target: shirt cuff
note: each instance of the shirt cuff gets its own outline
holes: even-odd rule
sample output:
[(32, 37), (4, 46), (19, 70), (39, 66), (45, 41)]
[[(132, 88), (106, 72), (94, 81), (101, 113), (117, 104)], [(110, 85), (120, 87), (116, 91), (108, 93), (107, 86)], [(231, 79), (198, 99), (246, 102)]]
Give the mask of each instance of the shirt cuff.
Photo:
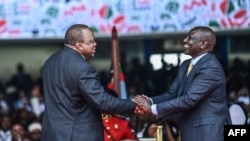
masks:
[(151, 110), (154, 115), (158, 115), (156, 107), (156, 104), (152, 104), (154, 105), (151, 105)]

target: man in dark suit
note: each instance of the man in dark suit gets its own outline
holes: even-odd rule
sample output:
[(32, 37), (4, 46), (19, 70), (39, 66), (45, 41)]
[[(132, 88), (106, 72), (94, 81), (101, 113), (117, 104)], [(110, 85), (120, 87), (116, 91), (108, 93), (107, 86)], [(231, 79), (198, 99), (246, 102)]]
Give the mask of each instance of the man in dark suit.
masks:
[(52, 55), (45, 63), (42, 70), (42, 75), (44, 88), (45, 108), (42, 124), (42, 141), (79, 141), (83, 140), (88, 141), (103, 141), (103, 137), (104, 129), (102, 121), (102, 112), (113, 114), (126, 114), (133, 113), (136, 107), (136, 104), (130, 100), (115, 98), (106, 92), (100, 82), (97, 72), (94, 67), (85, 60), (94, 57), (95, 50), (97, 45), (94, 39), (94, 34), (88, 26), (81, 24), (77, 24), (71, 26), (66, 32), (64, 41), (65, 47), (60, 51)]
[[(155, 97), (150, 98), (144, 95), (135, 97), (134, 100), (145, 113), (152, 113), (162, 117), (176, 114), (179, 121), (182, 141), (223, 141), (224, 133), (224, 124), (231, 124), (231, 119), (227, 105), (226, 90), (226, 84), (224, 72), (220, 64), (212, 52), (216, 43), (216, 35), (209, 27), (198, 26), (190, 30), (187, 36), (184, 40), (184, 53), (193, 57), (183, 62), (180, 67), (176, 78), (167, 92)], [(188, 67), (192, 62), (193, 67), (188, 74)], [(143, 111), (136, 111), (139, 113)]]

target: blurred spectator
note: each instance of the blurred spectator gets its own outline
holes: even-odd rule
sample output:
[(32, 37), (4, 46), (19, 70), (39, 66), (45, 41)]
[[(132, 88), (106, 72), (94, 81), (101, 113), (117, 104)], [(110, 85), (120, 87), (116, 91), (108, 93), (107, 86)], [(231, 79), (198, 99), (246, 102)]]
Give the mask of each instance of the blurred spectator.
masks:
[(15, 108), (15, 106), (14, 106), (16, 101), (18, 98), (18, 93), (17, 88), (13, 85), (8, 84), (5, 86), (4, 93), (4, 97), (9, 106), (10, 110), (10, 112), (13, 112)]
[(180, 140), (180, 131), (178, 121), (174, 119), (167, 119), (164, 123), (164, 125), (166, 132), (167, 141), (176, 141)]
[(23, 91), (24, 91), (26, 95), (30, 90), (33, 82), (31, 75), (25, 72), (25, 67), (23, 63), (17, 63), (16, 68), (16, 73), (11, 77), (10, 84), (14, 85), (17, 88), (18, 92)]
[(247, 117), (246, 113), (244, 109), (241, 105), (242, 104), (235, 104), (237, 103), (233, 104), (229, 107), (229, 109), (232, 122), (233, 125), (242, 125), (246, 124), (247, 118)]
[(144, 132), (143, 133), (143, 137), (146, 138), (156, 138), (157, 123), (152, 121), (153, 122), (149, 122), (145, 128)]
[(167, 62), (166, 62), (162, 59), (161, 58), (162, 68), (153, 72), (153, 78), (152, 78), (157, 91), (155, 92), (158, 94), (165, 93), (163, 92), (167, 91), (168, 87), (167, 86), (167, 81), (168, 75), (170, 75), (167, 68), (168, 68), (168, 66)]
[(240, 77), (244, 77), (246, 76), (248, 72), (247, 69), (248, 69), (247, 66), (242, 59), (236, 57), (233, 61), (233, 63), (231, 67), (230, 67), (228, 71), (229, 71), (229, 75), (232, 74), (236, 74), (240, 76)]
[(29, 100), (27, 96), (24, 91), (19, 91), (18, 97), (19, 96), (17, 100), (14, 102), (15, 109), (26, 109), (27, 111), (31, 111), (30, 101)]
[(40, 87), (40, 93), (44, 94), (43, 93), (43, 89), (41, 88), (43, 88), (43, 84), (41, 75), (42, 67), (40, 69), (40, 74), (38, 78), (33, 81), (33, 84), (41, 86)]
[(44, 111), (45, 106), (44, 102), (43, 95), (41, 92), (41, 88), (39, 84), (36, 84), (32, 87), (31, 92), (30, 103), (32, 112), (38, 117), (40, 117), (42, 112)]
[(229, 98), (231, 102), (229, 105), (230, 106), (229, 108), (231, 116), (232, 122), (233, 124), (240, 125), (249, 124), (248, 121), (249, 121), (250, 113), (250, 99), (249, 88), (245, 85), (244, 84), (240, 86), (235, 90), (235, 94), (234, 97), (229, 97)]
[(25, 130), (27, 130), (29, 125), (33, 120), (37, 119), (34, 113), (31, 112), (26, 110), (27, 109), (18, 109), (13, 113), (12, 120), (13, 118), (13, 122), (18, 123), (20, 123)]
[(136, 137), (132, 131), (132, 128), (130, 127), (128, 122), (126, 118), (116, 115), (112, 115), (104, 114), (102, 115), (104, 127), (105, 128), (104, 133), (104, 141), (118, 141), (128, 139), (135, 141), (136, 139)]
[(132, 86), (130, 85), (134, 85), (136, 86), (141, 83), (142, 83), (143, 77), (143, 73), (141, 72), (145, 71), (143, 69), (143, 65), (141, 63), (139, 58), (135, 57), (133, 58), (132, 58), (130, 63), (128, 67), (127, 65), (126, 81), (127, 80), (126, 82), (128, 87)]
[(41, 131), (42, 127), (41, 123), (37, 122), (35, 122), (31, 123), (28, 127), (28, 129), (31, 141), (40, 141), (41, 139)]
[(153, 67), (151, 64), (147, 64), (143, 66), (143, 72), (141, 72), (142, 74), (142, 78), (140, 83), (142, 84), (142, 91), (140, 92), (148, 94), (148, 96), (156, 96), (157, 92), (156, 94), (156, 89), (155, 85), (157, 85), (160, 83), (154, 84), (154, 83), (152, 79), (153, 79)]
[[(136, 137), (132, 129), (129, 124), (128, 120), (124, 117), (119, 115), (112, 115), (104, 113), (102, 114), (102, 118), (104, 126), (104, 141), (116, 141), (125, 140), (136, 141)], [(116, 97), (118, 97), (117, 93), (113, 90), (111, 89), (107, 89), (107, 92), (113, 96)]]
[(0, 127), (1, 125), (0, 132), (0, 141), (11, 141), (11, 132), (12, 122), (10, 116), (6, 115), (3, 115), (1, 118)]
[(0, 113), (5, 115), (6, 114), (10, 114), (10, 108), (5, 98), (3, 93), (0, 91)]
[(245, 85), (244, 85), (241, 87), (240, 88), (237, 92), (236, 97), (236, 101), (243, 104), (248, 105), (250, 105), (250, 99), (249, 90), (247, 86)]
[(135, 114), (134, 114), (130, 116), (129, 123), (130, 127), (132, 128), (134, 133), (135, 133), (136, 137), (139, 138), (143, 137), (143, 133), (147, 124), (147, 121), (146, 116), (139, 116)]
[(237, 95), (237, 100), (236, 98), (237, 103), (241, 104), (241, 105), (243, 108), (246, 114), (246, 118), (247, 118), (246, 124), (249, 124), (250, 126), (250, 121), (249, 123), (250, 117), (250, 92), (249, 88), (245, 85), (243, 86), (238, 90)]
[(12, 126), (11, 135), (11, 139), (12, 137), (11, 141), (30, 141), (29, 137), (28, 136), (27, 132), (22, 125), (23, 124), (16, 123)]
[[(160, 125), (163, 126), (162, 131), (163, 141), (177, 141), (179, 137), (179, 129), (177, 123), (173, 120), (160, 119), (156, 120), (152, 119), (150, 121), (149, 119), (146, 127), (143, 133), (143, 138), (156, 138), (157, 125), (158, 126)], [(160, 121), (161, 120), (163, 121)]]

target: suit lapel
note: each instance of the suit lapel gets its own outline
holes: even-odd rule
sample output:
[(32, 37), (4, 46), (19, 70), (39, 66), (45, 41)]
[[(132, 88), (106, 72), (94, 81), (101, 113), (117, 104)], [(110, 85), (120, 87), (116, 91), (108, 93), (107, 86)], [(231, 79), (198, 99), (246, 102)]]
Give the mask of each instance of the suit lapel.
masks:
[(198, 71), (201, 65), (202, 67), (202, 64), (206, 64), (204, 63), (208, 62), (206, 61), (211, 59), (208, 59), (212, 57), (212, 54), (209, 53), (207, 54), (200, 59), (194, 66), (191, 72), (189, 73), (188, 78), (192, 78), (197, 71), (197, 69)]
[(179, 85), (181, 85), (178, 93), (178, 97), (182, 95), (184, 87), (185, 87), (186, 83), (187, 75), (186, 76), (187, 72), (188, 66), (191, 60), (190, 58), (189, 60), (184, 63), (186, 64), (183, 64), (182, 68), (179, 70), (184, 73), (180, 74), (183, 76), (180, 76), (181, 80), (181, 84)]
[[(201, 58), (195, 65), (192, 70), (189, 74), (188, 76), (184, 75), (182, 83), (178, 93), (178, 97), (179, 97), (183, 95), (185, 89), (186, 90), (188, 88), (191, 83), (196, 72), (199, 70), (200, 66), (209, 60), (210, 57), (211, 59), (212, 54), (208, 53), (208, 54)], [(188, 64), (190, 63), (187, 63), (186, 68), (185, 66), (186, 70), (188, 69)], [(187, 71), (184, 71), (186, 75), (186, 73)]]

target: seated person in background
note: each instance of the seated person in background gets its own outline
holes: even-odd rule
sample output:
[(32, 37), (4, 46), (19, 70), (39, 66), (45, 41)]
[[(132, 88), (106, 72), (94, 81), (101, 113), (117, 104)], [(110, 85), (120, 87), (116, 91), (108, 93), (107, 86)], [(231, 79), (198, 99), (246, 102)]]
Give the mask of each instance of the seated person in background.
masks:
[(28, 131), (30, 138), (31, 141), (41, 141), (41, 132), (42, 126), (40, 122), (35, 122), (37, 121), (33, 122), (29, 125), (28, 130)]
[(179, 129), (177, 123), (176, 124), (174, 120), (166, 119), (158, 120), (160, 119), (156, 120), (149, 120), (146, 127), (143, 133), (143, 138), (157, 138), (157, 126), (161, 125), (162, 127), (163, 125), (162, 132), (162, 137), (163, 141), (177, 141), (179, 136)]
[(240, 104), (236, 103), (234, 104), (232, 104), (229, 108), (231, 118), (233, 126), (234, 125), (242, 125), (246, 124), (246, 119), (247, 121), (246, 116), (246, 114), (244, 109)]
[[(102, 116), (104, 127), (104, 141), (119, 141), (123, 140), (130, 141), (136, 141), (136, 137), (132, 131), (132, 129), (129, 125), (129, 124), (128, 120), (124, 117), (120, 115), (112, 115), (104, 113), (103, 112)], [(107, 92), (109, 92), (112, 96), (117, 97), (118, 97), (117, 93), (113, 90), (112, 89), (108, 89)]]
[(157, 124), (156, 122), (149, 122), (146, 127), (143, 133), (143, 137), (146, 138), (156, 138)]
[(145, 130), (146, 125), (147, 127), (147, 116), (139, 116), (135, 114), (134, 114), (130, 116), (129, 119), (129, 124), (137, 138), (139, 138), (143, 137), (143, 133)]
[(248, 89), (247, 85), (242, 85), (238, 90), (235, 96), (233, 100), (232, 98), (233, 104), (232, 102), (229, 106), (230, 115), (232, 120), (232, 124), (237, 125), (245, 125), (249, 124), (250, 108), (250, 100), (249, 87)]
[(16, 124), (13, 124), (11, 131), (11, 141), (30, 141), (29, 137), (28, 136), (27, 132), (22, 124), (18, 123), (14, 123)]
[(0, 122), (0, 141), (10, 141), (11, 139), (11, 133), (12, 121), (10, 116), (8, 115), (1, 115)]

